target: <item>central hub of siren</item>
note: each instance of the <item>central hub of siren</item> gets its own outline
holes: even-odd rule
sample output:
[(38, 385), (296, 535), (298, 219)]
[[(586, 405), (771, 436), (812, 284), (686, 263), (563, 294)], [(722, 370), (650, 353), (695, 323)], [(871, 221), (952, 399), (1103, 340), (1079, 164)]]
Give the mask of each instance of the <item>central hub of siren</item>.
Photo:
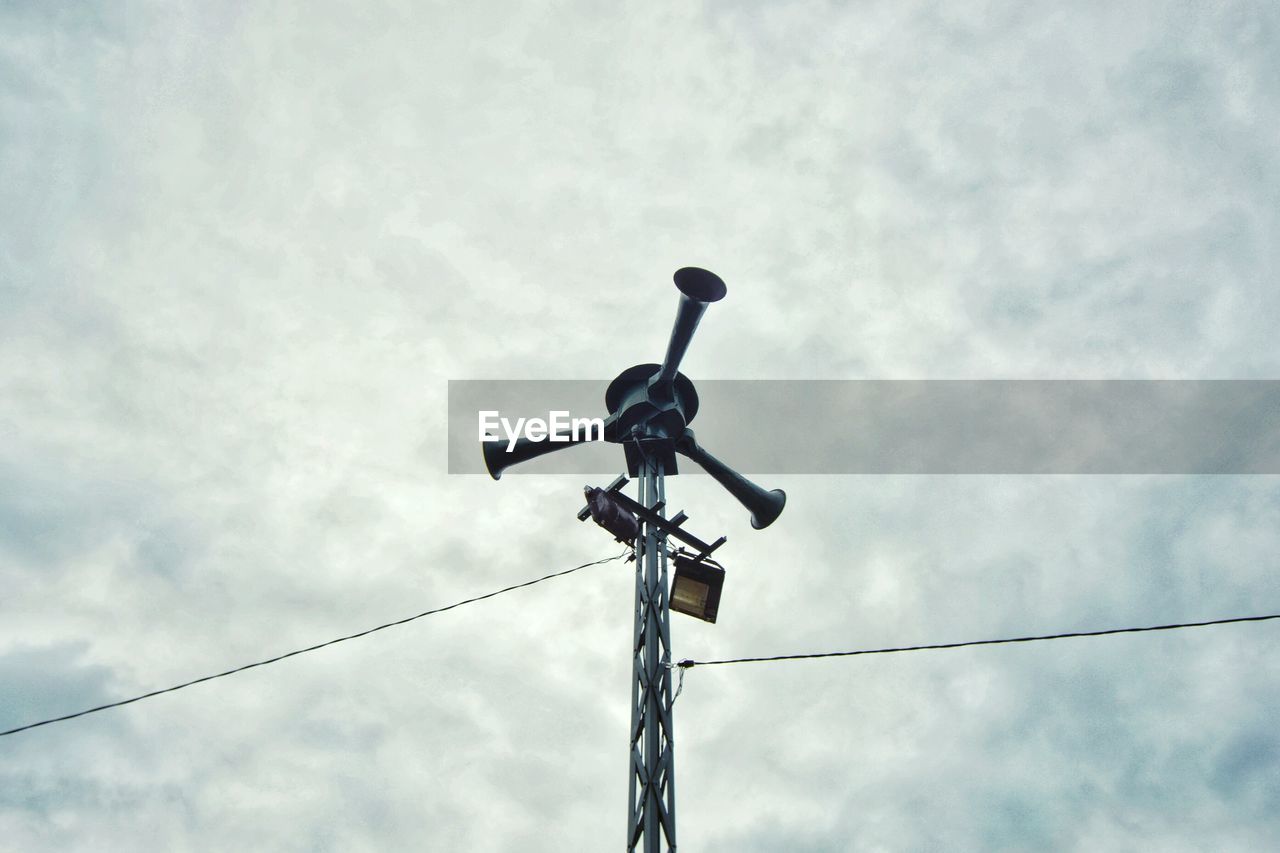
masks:
[(643, 364), (628, 368), (613, 380), (606, 391), (606, 407), (609, 414), (617, 416), (613, 423), (614, 429), (605, 431), (606, 439), (623, 445), (629, 476), (636, 477), (644, 455), (658, 458), (666, 475), (678, 474), (674, 445), (697, 412), (698, 398), (692, 382), (683, 373), (677, 373), (666, 397), (653, 393), (650, 383), (660, 373), (659, 364)]

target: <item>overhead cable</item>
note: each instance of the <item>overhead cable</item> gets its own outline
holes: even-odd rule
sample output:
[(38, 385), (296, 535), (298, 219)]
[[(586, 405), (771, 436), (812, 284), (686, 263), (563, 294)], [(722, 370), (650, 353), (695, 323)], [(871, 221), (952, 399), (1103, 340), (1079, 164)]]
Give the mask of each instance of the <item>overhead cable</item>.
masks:
[(343, 642), (363, 637), (383, 630), (490, 598), (591, 567), (619, 559), (631, 552), (629, 548), (618, 555), (587, 563), (445, 606), (424, 611), (420, 613), (358, 632), (261, 660), (126, 699), (21, 726), (0, 732), (1, 737), (119, 707), (255, 668), (264, 666)]
[(1132, 633), (1163, 631), (1179, 629), (1280, 619), (1280, 613), (1256, 616), (1235, 617), (1213, 620), (1138, 627), (1115, 628), (1092, 631), (1071, 632), (1043, 635), (910, 646), (799, 654), (794, 654), (699, 661), (690, 659), (681, 660), (675, 666), (685, 669), (700, 666), (787, 661), (950, 649), (979, 646), (1020, 643)]

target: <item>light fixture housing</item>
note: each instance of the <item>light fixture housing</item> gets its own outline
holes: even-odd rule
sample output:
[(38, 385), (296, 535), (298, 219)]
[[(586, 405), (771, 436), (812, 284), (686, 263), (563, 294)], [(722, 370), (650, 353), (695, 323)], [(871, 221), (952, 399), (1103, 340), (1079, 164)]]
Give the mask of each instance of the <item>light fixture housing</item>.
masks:
[(669, 601), (670, 609), (712, 623), (716, 622), (725, 573), (723, 568), (707, 559), (700, 560), (677, 554), (674, 559), (675, 571), (671, 586)]

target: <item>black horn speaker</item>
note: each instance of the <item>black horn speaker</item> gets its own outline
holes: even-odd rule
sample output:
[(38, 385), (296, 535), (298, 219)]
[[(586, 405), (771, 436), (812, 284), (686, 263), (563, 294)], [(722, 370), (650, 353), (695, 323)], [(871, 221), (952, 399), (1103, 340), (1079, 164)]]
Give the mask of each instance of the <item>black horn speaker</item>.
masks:
[(487, 439), (482, 442), (482, 449), (486, 468), (493, 479), (498, 480), (507, 467), (587, 441), (585, 437), (563, 441), (551, 442), (549, 439), (535, 442), (521, 436), (512, 446), (507, 439)]
[(751, 523), (754, 529), (764, 529), (777, 519), (785, 507), (786, 495), (782, 489), (766, 490), (752, 482), (719, 460), (697, 444), (693, 431), (687, 428), (675, 443), (675, 450), (695, 462), (730, 492), (751, 514)]

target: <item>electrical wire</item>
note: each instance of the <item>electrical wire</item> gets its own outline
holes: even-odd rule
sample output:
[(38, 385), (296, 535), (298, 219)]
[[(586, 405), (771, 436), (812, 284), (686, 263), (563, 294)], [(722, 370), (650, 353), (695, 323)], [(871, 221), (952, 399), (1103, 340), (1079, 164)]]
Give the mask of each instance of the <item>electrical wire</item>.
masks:
[[(671, 700), (672, 705), (682, 692), (685, 673), (688, 667), (683, 665), (684, 661), (673, 666), (679, 669), (678, 678), (678, 684), (677, 689)], [(668, 669), (672, 669), (673, 665), (667, 663)]]
[(632, 550), (628, 548), (618, 555), (587, 563), (488, 593), (436, 608), (352, 634), (337, 638), (214, 674), (201, 677), (169, 687), (156, 690), (126, 699), (25, 725), (0, 732), (1, 737), (119, 707), (202, 683), (225, 677), (254, 668), (264, 666), (339, 643), (367, 636), (376, 632), (408, 623), (430, 615), (437, 614), (572, 573), (590, 567), (620, 559)]
[(698, 666), (784, 661), (857, 656), (958, 648), (989, 645), (1008, 644), (1132, 633), (1150, 632), (1280, 619), (1280, 613), (1266, 615), (1228, 618), (1198, 622), (1191, 622), (1139, 627), (1118, 628), (1090, 631), (1060, 633), (1056, 634), (923, 645), (802, 654), (797, 654), (700, 661), (689, 659), (679, 661), (676, 665), (683, 670)]

